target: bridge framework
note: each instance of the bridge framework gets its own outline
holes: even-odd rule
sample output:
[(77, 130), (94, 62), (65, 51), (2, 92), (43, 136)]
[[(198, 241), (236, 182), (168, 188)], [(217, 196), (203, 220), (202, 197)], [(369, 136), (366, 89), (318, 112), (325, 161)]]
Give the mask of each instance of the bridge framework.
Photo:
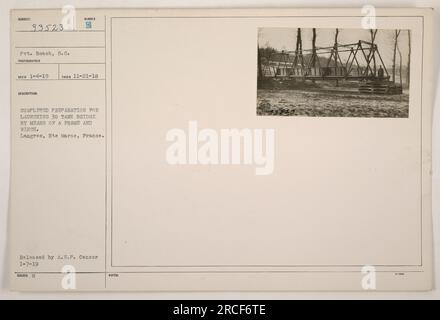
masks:
[[(357, 43), (343, 44), (336, 44), (330, 47), (321, 47), (313, 49), (291, 51), (273, 52), (269, 57), (262, 57), (262, 49), (259, 49), (259, 78), (297, 78), (307, 80), (368, 80), (377, 79), (385, 81), (389, 80), (390, 76), (381, 56), (377, 45), (360, 39)], [(330, 54), (324, 67), (321, 63), (320, 56)], [(348, 57), (344, 63), (340, 53), (348, 53)], [(306, 57), (303, 53), (311, 53)], [(261, 61), (265, 58), (265, 62)]]

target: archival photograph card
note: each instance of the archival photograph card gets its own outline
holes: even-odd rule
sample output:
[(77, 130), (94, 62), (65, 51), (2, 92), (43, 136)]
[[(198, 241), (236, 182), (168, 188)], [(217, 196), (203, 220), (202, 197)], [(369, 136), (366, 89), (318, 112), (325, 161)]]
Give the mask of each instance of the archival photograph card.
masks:
[(84, 9), (65, 7), (61, 9), (11, 11), (11, 114), (12, 142), (9, 250), (11, 289), (21, 291), (239, 291), (352, 290), (407, 291), (432, 289), (431, 158), (431, 50), (433, 29), (430, 9), (277, 9), (156, 9)]

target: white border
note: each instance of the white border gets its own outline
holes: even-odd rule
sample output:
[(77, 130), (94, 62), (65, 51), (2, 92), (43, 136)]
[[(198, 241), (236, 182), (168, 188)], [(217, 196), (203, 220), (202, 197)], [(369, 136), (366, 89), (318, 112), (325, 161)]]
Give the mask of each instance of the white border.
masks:
[[(327, 0), (299, 0), (295, 1), (243, 0), (236, 1), (230, 0), (188, 0), (184, 1), (174, 0), (159, 1), (155, 0), (146, 1), (134, 0), (103, 1), (95, 0), (66, 1), (46, 0), (35, 1), (17, 0), (15, 1), (0, 1), (0, 39), (1, 43), (0, 60), (0, 93), (0, 260), (0, 299), (68, 299), (73, 298), (172, 299), (288, 299), (323, 299), (327, 298), (346, 299), (379, 299), (383, 298), (404, 299), (440, 299), (440, 278), (435, 276), (435, 288), (432, 292), (409, 293), (322, 293), (302, 292), (280, 293), (152, 293), (74, 293), (70, 294), (60, 293), (24, 293), (10, 292), (8, 288), (8, 274), (6, 257), (7, 219), (9, 191), (9, 165), (10, 123), (9, 100), (10, 95), (9, 76), (9, 10), (13, 8), (52, 8), (74, 3), (76, 7), (91, 8), (103, 8), (146, 7), (150, 8), (183, 7), (217, 7), (306, 7), (360, 7), (367, 2), (359, 0), (341, 0), (337, 1)], [(435, 274), (440, 274), (440, 225), (439, 221), (440, 205), (440, 166), (439, 153), (440, 149), (439, 108), (439, 100), (436, 92), (440, 92), (439, 77), (439, 67), (440, 39), (434, 39), (433, 65), (434, 81), (433, 140), (433, 157), (432, 161), (433, 179), (432, 191), (433, 199), (434, 255), (434, 266)], [(368, 4), (385, 7), (433, 7), (437, 12), (434, 17), (434, 28), (438, 30), (440, 26), (440, 4), (438, 0), (422, 1), (415, 0), (390, 2), (385, 0), (381, 1), (368, 1)], [(434, 37), (440, 37), (437, 33)]]

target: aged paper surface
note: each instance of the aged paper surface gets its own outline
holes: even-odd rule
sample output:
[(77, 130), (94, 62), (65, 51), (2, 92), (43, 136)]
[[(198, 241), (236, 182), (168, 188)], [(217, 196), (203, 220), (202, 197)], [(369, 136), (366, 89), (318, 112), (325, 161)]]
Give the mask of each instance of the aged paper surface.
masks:
[(249, 291), (288, 290), (429, 290), (432, 284), (431, 227), (431, 9), (377, 9), (374, 29), (364, 27), (361, 9), (158, 10), (69, 9), (17, 10), (11, 11), (11, 83), (12, 171), (10, 214), (11, 287), (15, 290), (238, 290)]

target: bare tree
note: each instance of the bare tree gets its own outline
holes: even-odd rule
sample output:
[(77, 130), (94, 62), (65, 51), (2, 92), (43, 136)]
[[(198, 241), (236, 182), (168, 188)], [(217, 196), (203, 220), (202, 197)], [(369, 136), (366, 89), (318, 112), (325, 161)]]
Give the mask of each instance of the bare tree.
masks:
[(399, 30), (395, 30), (394, 35), (394, 44), (393, 57), (392, 74), (392, 79), (393, 83), (395, 83), (396, 77), (396, 58), (398, 42), (398, 38), (400, 34), (401, 31)]
[(399, 78), (400, 86), (402, 86), (402, 54), (400, 50), (399, 46), (397, 46), (397, 50), (399, 55)]
[(263, 73), (261, 59), (261, 55), (259, 45), (257, 45), (257, 52), (258, 68), (258, 78), (262, 80), (264, 76)]
[(264, 75), (263, 74), (262, 66), (261, 55), (259, 43), (260, 40), (262, 35), (262, 31), (260, 28), (258, 31), (257, 54), (257, 58), (258, 70), (258, 79), (260, 79), (262, 80)]
[(409, 89), (410, 83), (410, 68), (411, 50), (411, 32), (412, 31), (408, 30), (408, 54), (407, 71), (407, 83)]

